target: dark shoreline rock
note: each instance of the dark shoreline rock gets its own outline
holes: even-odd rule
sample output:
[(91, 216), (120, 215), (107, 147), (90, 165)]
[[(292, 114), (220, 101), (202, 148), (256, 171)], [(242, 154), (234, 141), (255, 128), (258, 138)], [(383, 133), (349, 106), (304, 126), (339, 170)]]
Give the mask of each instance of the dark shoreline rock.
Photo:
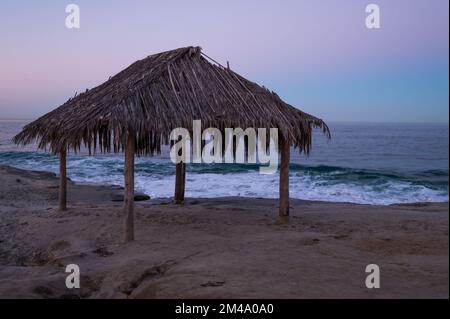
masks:
[[(137, 192), (136, 192), (134, 196), (134, 201), (144, 201), (149, 200), (152, 198), (148, 195), (143, 193)], [(113, 193), (115, 194), (111, 194), (111, 201), (116, 202), (122, 202), (124, 199), (124, 194), (122, 193)]]

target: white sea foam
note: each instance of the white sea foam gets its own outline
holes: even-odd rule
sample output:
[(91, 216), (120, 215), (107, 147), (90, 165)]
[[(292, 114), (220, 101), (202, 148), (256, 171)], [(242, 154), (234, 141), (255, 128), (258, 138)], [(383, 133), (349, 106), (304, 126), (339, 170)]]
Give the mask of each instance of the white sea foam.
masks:
[[(448, 201), (448, 195), (444, 192), (434, 190), (421, 186), (414, 186), (408, 183), (390, 183), (381, 192), (370, 186), (366, 186), (346, 184), (339, 184), (331, 185), (318, 178), (314, 180), (306, 176), (292, 176), (290, 180), (290, 197), (295, 198), (323, 201), (348, 202), (364, 204), (377, 204), (386, 205), (396, 203), (421, 202), (439, 202)], [(261, 197), (266, 198), (278, 198), (278, 175), (260, 175), (256, 173), (243, 173), (241, 174), (188, 174), (186, 185), (186, 197), (201, 197), (208, 198), (226, 196)], [(159, 179), (137, 176), (136, 179), (137, 187), (146, 193), (154, 197), (169, 197), (173, 196), (174, 175)]]
[[(362, 173), (358, 170), (341, 168), (325, 167), (325, 169), (315, 168), (303, 171), (293, 170), (290, 176), (290, 197), (311, 200), (360, 203), (361, 204), (379, 204), (384, 205), (396, 203), (425, 202), (441, 202), (448, 201), (448, 186), (431, 188), (424, 185), (375, 173)], [(214, 170), (213, 166), (204, 167), (192, 166), (188, 168), (186, 184), (186, 196), (207, 198), (229, 196), (278, 198), (278, 174), (267, 175), (259, 174), (257, 170), (233, 165), (219, 168)], [(90, 183), (123, 185), (123, 158), (119, 156), (90, 157), (86, 156), (70, 156), (68, 163), (68, 175), (73, 181), (81, 183)], [(174, 186), (174, 164), (161, 159), (136, 158), (135, 187), (154, 198), (168, 198), (173, 196)], [(14, 165), (20, 168), (58, 172), (58, 159), (47, 154), (25, 153), (12, 153), (0, 156), (0, 164)]]

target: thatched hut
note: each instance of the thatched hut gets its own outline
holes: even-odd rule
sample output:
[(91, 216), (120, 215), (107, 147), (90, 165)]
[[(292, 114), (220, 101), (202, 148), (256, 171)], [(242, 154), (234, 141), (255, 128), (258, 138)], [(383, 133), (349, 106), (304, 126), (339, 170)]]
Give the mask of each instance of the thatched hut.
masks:
[[(66, 150), (78, 151), (84, 144), (90, 151), (111, 152), (125, 152), (125, 186), (124, 209), (126, 225), (125, 238), (128, 242), (134, 238), (133, 214), (134, 200), (134, 155), (151, 155), (160, 152), (161, 144), (169, 144), (169, 135), (173, 128), (182, 127), (192, 131), (193, 120), (200, 120), (205, 127), (214, 127), (220, 130), (233, 127), (248, 128), (278, 128), (280, 139), (279, 147), (281, 155), (280, 176), (280, 201), (279, 214), (287, 217), (289, 210), (289, 148), (293, 147), (304, 153), (309, 153), (311, 145), (312, 129), (318, 127), (329, 137), (331, 132), (322, 120), (303, 112), (284, 102), (274, 93), (244, 78), (227, 67), (221, 65), (204, 54), (199, 47), (187, 47), (151, 55), (138, 61), (100, 85), (70, 99), (62, 105), (27, 125), (14, 138), (14, 143), (25, 144), (37, 141), (39, 148), (48, 149), (60, 156), (60, 172), (59, 209), (66, 210)], [(175, 200), (180, 203), (184, 198), (185, 164), (179, 163), (176, 170)]]

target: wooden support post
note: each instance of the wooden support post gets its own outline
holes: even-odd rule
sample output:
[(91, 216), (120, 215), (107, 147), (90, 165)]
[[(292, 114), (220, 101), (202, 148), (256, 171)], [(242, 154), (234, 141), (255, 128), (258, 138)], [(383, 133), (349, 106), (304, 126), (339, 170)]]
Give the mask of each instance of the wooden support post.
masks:
[(175, 186), (174, 203), (176, 204), (180, 204), (184, 201), (185, 185), (185, 176), (186, 174), (185, 163), (181, 162), (177, 164), (176, 165), (176, 169)]
[(134, 240), (134, 165), (135, 145), (135, 141), (133, 133), (128, 133), (127, 142), (125, 148), (125, 157), (124, 178), (125, 182), (124, 199), (124, 205), (123, 209), (125, 217), (125, 242), (129, 242)]
[(279, 216), (282, 217), (289, 216), (289, 173), (290, 151), (290, 146), (288, 141), (282, 137), (281, 140), (280, 150), (281, 156), (280, 172), (279, 195)]
[(60, 168), (59, 189), (59, 210), (64, 212), (67, 208), (67, 185), (66, 164), (66, 150), (64, 149), (59, 154), (60, 164)]
[(183, 161), (182, 166), (182, 178), (181, 195), (181, 199), (184, 203), (185, 196), (185, 192), (186, 174), (186, 165)]

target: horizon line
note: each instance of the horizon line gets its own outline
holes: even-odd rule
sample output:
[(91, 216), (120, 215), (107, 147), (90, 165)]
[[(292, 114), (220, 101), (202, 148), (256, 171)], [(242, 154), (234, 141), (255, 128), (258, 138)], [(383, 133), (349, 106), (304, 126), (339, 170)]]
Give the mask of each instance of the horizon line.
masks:
[[(409, 121), (369, 121), (365, 120), (359, 121), (353, 121), (333, 120), (329, 120), (331, 121), (327, 121), (327, 123), (336, 124), (444, 124), (449, 125), (450, 123), (449, 121), (445, 122), (423, 121), (425, 122)], [(30, 122), (38, 119), (39, 117), (35, 118), (0, 118), (0, 122), (23, 122), (28, 121)]]

